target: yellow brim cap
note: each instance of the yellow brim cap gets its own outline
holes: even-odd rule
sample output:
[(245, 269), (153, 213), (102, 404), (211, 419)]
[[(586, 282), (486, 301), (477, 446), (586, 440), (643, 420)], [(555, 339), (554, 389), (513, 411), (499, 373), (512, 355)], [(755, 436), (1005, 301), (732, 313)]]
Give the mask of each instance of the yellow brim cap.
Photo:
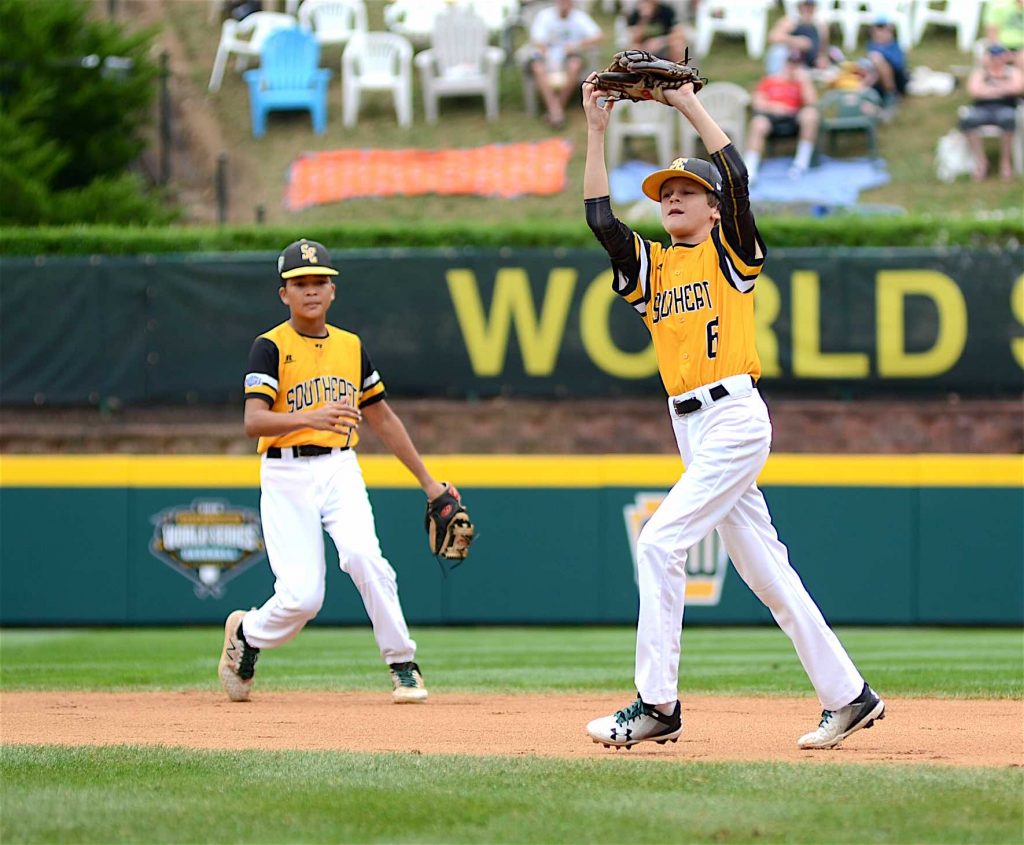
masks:
[(701, 159), (691, 158), (677, 158), (669, 168), (656, 171), (645, 178), (642, 184), (642, 190), (645, 195), (656, 202), (661, 202), (660, 189), (666, 181), (676, 178), (684, 178), (696, 182), (708, 190), (717, 193), (722, 192), (721, 177), (716, 167), (710, 163)]
[(308, 266), (304, 266), (283, 272), (280, 275), (282, 279), (287, 279), (300, 276), (311, 275), (326, 275), (335, 276), (339, 274), (337, 270), (328, 267)]

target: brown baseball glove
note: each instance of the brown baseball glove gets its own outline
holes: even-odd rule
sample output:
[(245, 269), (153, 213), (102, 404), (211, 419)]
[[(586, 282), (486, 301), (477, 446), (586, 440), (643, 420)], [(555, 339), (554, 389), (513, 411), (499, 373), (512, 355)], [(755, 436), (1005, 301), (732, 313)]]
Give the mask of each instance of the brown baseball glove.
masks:
[(439, 558), (458, 561), (453, 567), (457, 566), (466, 559), (470, 545), (475, 535), (475, 528), (462, 504), (460, 495), (454, 486), (446, 483), (446, 491), (427, 503), (425, 519), (425, 528), (428, 534), (428, 545), (432, 553)]
[(597, 74), (596, 87), (608, 93), (608, 99), (613, 100), (629, 99), (635, 101), (654, 100), (667, 104), (664, 94), (665, 90), (678, 89), (688, 82), (693, 84), (694, 92), (698, 91), (707, 83), (707, 79), (699, 76), (699, 69), (689, 64), (688, 48), (683, 62), (679, 63), (660, 58), (646, 51), (638, 50), (628, 50), (615, 54), (612, 62), (606, 70)]

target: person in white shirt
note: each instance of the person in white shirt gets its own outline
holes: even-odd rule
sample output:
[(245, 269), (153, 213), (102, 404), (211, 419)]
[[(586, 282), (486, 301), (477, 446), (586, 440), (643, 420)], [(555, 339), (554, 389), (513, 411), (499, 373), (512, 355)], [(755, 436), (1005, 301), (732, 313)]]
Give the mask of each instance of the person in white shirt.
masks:
[(531, 74), (546, 107), (546, 118), (551, 127), (561, 127), (565, 121), (565, 109), (569, 100), (578, 89), (576, 83), (582, 74), (585, 51), (600, 42), (604, 36), (598, 24), (586, 13), (574, 7), (572, 0), (556, 0), (555, 5), (539, 10), (530, 27), (530, 41), (532, 49), (527, 62), (527, 72)]

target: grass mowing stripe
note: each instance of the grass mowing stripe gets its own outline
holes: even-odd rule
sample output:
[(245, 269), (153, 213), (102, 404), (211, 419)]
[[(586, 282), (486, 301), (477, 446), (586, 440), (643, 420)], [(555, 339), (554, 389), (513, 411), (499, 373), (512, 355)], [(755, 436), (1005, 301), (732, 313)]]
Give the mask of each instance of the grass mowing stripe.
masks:
[[(413, 630), (419, 645), (418, 658), (433, 689), (453, 691), (602, 691), (631, 688), (635, 630), (622, 628), (426, 628)], [(216, 689), (215, 665), (222, 640), (220, 628), (39, 630), (0, 629), (0, 689)], [(948, 629), (848, 628), (837, 631), (856, 663), (876, 688), (892, 696), (1024, 697), (1022, 631), (1014, 629)], [(787, 638), (776, 628), (724, 628), (690, 627), (684, 631), (680, 681), (683, 691), (734, 694), (751, 693), (810, 694), (810, 687)], [(378, 690), (390, 687), (369, 628), (333, 629), (314, 625), (288, 645), (263, 655), (259, 665), (259, 682), (262, 689)]]
[(4, 814), (0, 820), (2, 842), (377, 842), (623, 842), (627, 841), (820, 842), (826, 830), (829, 842), (1018, 842), (1024, 817), (1019, 799), (1024, 780), (1020, 770), (887, 766), (810, 766), (764, 763), (671, 764), (618, 757), (595, 761), (311, 752), (195, 752), (177, 749), (20, 747), (0, 748)]

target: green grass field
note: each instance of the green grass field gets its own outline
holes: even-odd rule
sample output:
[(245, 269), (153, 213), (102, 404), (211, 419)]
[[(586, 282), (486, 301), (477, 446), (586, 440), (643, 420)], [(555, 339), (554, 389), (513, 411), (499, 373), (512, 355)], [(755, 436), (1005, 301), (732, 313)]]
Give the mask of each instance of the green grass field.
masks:
[[(631, 691), (634, 633), (631, 628), (425, 628), (414, 631), (419, 657), (433, 689), (470, 692)], [(214, 628), (144, 629), (101, 630), (8, 630), (0, 632), (0, 689), (87, 689), (106, 690), (219, 689), (213, 669), (223, 634)], [(1019, 631), (976, 629), (853, 628), (840, 631), (844, 643), (873, 685), (894, 695), (972, 698), (1024, 698), (1024, 638)], [(682, 691), (724, 694), (812, 694), (786, 635), (775, 628), (693, 628), (684, 632), (681, 680)], [(260, 658), (259, 688), (270, 690), (378, 690), (389, 686), (368, 628), (323, 628), (314, 624), (291, 643)]]
[[(214, 752), (126, 745), (106, 748), (0, 747), (0, 842), (951, 842), (1022, 842), (1024, 777), (1019, 769), (759, 763), (691, 763), (675, 765), (609, 754), (608, 759), (575, 761), (516, 757), (474, 757), (322, 752)], [(625, 701), (631, 694), (633, 631), (626, 628), (426, 629), (413, 630), (432, 691), (622, 691)], [(222, 633), (217, 628), (60, 631), (0, 630), (0, 690), (113, 689), (151, 690), (216, 689), (214, 670)], [(896, 629), (840, 629), (842, 639), (870, 681), (889, 696), (1024, 698), (1024, 642), (1020, 630)], [(692, 628), (684, 633), (681, 687), (685, 693), (810, 695), (810, 690), (785, 637), (775, 629)], [(387, 690), (369, 630), (313, 627), (290, 644), (260, 658), (260, 690)]]

